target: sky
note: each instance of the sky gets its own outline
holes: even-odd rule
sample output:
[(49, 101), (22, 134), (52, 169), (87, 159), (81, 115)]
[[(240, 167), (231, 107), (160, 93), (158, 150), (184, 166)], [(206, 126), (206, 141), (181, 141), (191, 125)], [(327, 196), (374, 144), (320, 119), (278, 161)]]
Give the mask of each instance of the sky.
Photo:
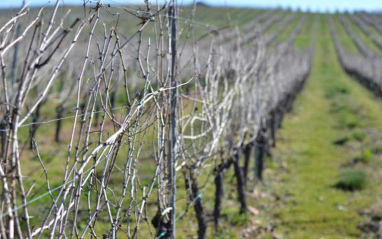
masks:
[[(303, 10), (308, 10), (316, 12), (323, 12), (345, 11), (364, 10), (371, 11), (382, 10), (382, 0), (288, 0), (290, 1), (282, 0), (202, 0), (201, 2), (212, 5), (219, 6), (249, 7), (282, 7), (286, 8), (290, 6), (293, 10), (299, 8)], [(21, 6), (22, 0), (0, 0), (0, 8), (17, 7)], [(116, 4), (121, 3), (123, 4), (142, 3), (144, 0), (104, 0), (101, 2), (105, 3)], [(40, 6), (46, 4), (49, 0), (27, 0), (31, 6)], [(68, 5), (77, 4), (82, 4), (84, 0), (64, 0), (63, 2)], [(178, 0), (178, 3), (188, 3), (193, 2), (192, 0)], [(156, 0), (151, 0), (151, 2), (156, 2)], [(162, 2), (165, 0), (160, 0), (158, 1)], [(50, 0), (52, 2), (56, 0)]]

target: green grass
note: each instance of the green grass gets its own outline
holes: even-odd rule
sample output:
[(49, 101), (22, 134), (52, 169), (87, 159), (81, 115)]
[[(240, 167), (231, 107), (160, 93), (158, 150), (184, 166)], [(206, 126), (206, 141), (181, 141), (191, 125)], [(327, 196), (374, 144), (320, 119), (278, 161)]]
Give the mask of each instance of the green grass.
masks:
[(281, 14), (285, 14), (281, 17), (281, 19), (275, 23), (264, 32), (262, 32), (266, 35), (267, 35), (273, 32), (273, 31), (277, 31), (280, 25), (284, 21), (285, 21), (288, 16), (289, 15), (292, 13), (288, 12), (284, 12)]
[(302, 13), (300, 12), (298, 13), (296, 13), (296, 17), (294, 18), (290, 24), (288, 24), (284, 31), (278, 36), (279, 41), (282, 42), (287, 40), (290, 35), (294, 30), (300, 21), (301, 19)]
[(362, 141), (367, 140), (365, 139), (369, 136), (368, 135), (366, 132), (362, 131), (355, 131), (357, 132), (353, 132), (352, 136), (355, 140)]
[(382, 154), (382, 145), (377, 145), (373, 147), (372, 146), (371, 150), (373, 154)]
[[(277, 35), (276, 40), (271, 43), (270, 47), (271, 48), (275, 46), (280, 42), (286, 41), (297, 25), (301, 18), (302, 13), (298, 12), (292, 14), (296, 14), (295, 18), (291, 21), (281, 33), (282, 34)], [(280, 21), (277, 25), (277, 29), (279, 27), (279, 23), (280, 25), (281, 23)], [(293, 13), (290, 13), (287, 15), (291, 14)]]
[(306, 20), (302, 28), (301, 32), (296, 38), (294, 44), (298, 49), (306, 49), (310, 47), (312, 38), (312, 34), (314, 30), (315, 21), (317, 20), (315, 15), (311, 14), (313, 15), (308, 15)]
[(364, 151), (363, 151), (360, 156), (355, 157), (353, 161), (355, 163), (369, 163), (374, 161), (375, 159), (375, 157), (374, 157), (372, 149), (368, 149)]
[[(357, 227), (364, 219), (358, 214), (358, 210), (369, 208), (374, 203), (377, 197), (382, 195), (382, 190), (374, 180), (382, 180), (373, 172), (377, 168), (381, 168), (381, 162), (373, 162), (369, 165), (360, 165), (354, 166), (354, 170), (364, 171), (367, 176), (372, 178), (363, 191), (357, 192), (347, 192), (339, 190), (333, 187), (338, 181), (338, 175), (342, 170), (343, 164), (362, 152), (362, 146), (338, 146), (332, 143), (341, 137), (372, 127), (381, 132), (382, 123), (376, 119), (382, 117), (381, 109), (382, 103), (369, 92), (345, 74), (338, 63), (333, 45), (331, 41), (327, 18), (321, 16), (317, 41), (315, 61), (312, 74), (308, 81), (305, 89), (295, 103), (294, 112), (287, 117), (278, 136), (278, 144), (274, 154), (280, 165), (284, 164), (288, 167), (273, 173), (268, 172), (267, 180), (271, 186), (271, 190), (282, 198), (277, 202), (268, 203), (274, 207), (267, 213), (274, 215), (270, 218), (276, 225), (276, 231), (288, 238), (360, 238), (361, 234)], [(337, 127), (345, 122), (349, 118), (355, 121), (354, 127)], [(333, 112), (333, 104), (339, 104), (343, 106)], [(344, 39), (344, 31), (340, 31), (340, 38)]]
[(342, 171), (341, 171), (338, 176), (338, 180), (335, 186), (339, 189), (347, 191), (351, 191), (360, 190), (364, 188), (366, 184), (366, 176), (365, 172), (357, 170), (351, 169), (347, 169)]
[(357, 53), (358, 51), (354, 43), (350, 37), (347, 33), (344, 27), (340, 21), (339, 22), (338, 16), (333, 16), (333, 20), (335, 29), (337, 33), (339, 41), (344, 48), (345, 46), (345, 49), (351, 52)]
[(348, 16), (345, 16), (345, 18), (349, 23), (352, 29), (360, 38), (373, 52), (378, 53), (379, 53), (380, 55), (381, 51), (376, 44), (374, 44), (373, 40), (369, 37), (354, 23), (350, 20)]
[[(240, 30), (247, 24), (255, 19), (255, 17), (267, 11), (259, 9), (239, 8), (213, 7), (211, 7), (197, 4), (196, 11), (194, 18), (197, 22), (210, 25), (211, 27), (222, 28), (230, 25), (231, 29), (235, 30), (235, 26), (238, 26)], [(203, 26), (195, 27), (195, 34), (197, 38), (207, 33), (209, 29)], [(184, 19), (191, 18), (191, 6), (183, 9), (181, 14)]]

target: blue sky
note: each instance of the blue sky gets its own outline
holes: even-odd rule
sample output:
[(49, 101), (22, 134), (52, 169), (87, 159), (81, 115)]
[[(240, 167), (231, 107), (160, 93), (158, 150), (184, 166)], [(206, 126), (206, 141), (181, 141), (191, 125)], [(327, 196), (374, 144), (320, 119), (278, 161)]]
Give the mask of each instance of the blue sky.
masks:
[[(203, 2), (213, 5), (226, 6), (249, 7), (276, 7), (280, 6), (285, 7), (300, 8), (303, 10), (311, 9), (309, 10), (323, 12), (328, 11), (332, 12), (338, 10), (342, 11), (347, 10), (351, 11), (356, 10), (366, 10), (371, 11), (378, 10), (382, 10), (382, 1), (380, 0), (317, 0), (292, 0), (288, 1), (284, 0), (203, 0)], [(21, 6), (22, 0), (0, 0), (0, 8), (14, 7)], [(142, 0), (103, 0), (103, 2), (112, 4), (119, 3), (139, 3), (144, 1)], [(48, 2), (48, 0), (26, 0), (31, 6), (42, 5)], [(83, 0), (64, 0), (64, 3), (69, 4), (81, 4)], [(178, 2), (188, 3), (192, 2), (192, 0), (178, 0)], [(55, 0), (50, 0), (51, 2), (55, 2)], [(156, 2), (156, 0), (151, 0), (152, 2)]]

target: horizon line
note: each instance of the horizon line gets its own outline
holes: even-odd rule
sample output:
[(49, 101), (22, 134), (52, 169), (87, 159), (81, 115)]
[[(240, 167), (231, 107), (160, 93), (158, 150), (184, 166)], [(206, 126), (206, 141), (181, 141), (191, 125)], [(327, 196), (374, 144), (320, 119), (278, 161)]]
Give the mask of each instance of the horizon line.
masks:
[[(214, 3), (203, 1), (197, 1), (196, 5), (197, 4), (203, 5), (207, 7), (219, 7), (240, 8), (263, 9), (280, 9), (285, 10), (298, 11), (312, 13), (320, 13), (324, 14), (333, 13), (343, 13), (348, 12), (352, 13), (362, 11), (378, 13), (376, 12), (382, 12), (382, 8), (380, 9), (374, 9), (374, 10), (358, 8), (348, 9), (339, 9), (341, 8), (333, 9), (328, 8), (324, 9), (316, 7), (303, 6), (299, 6), (277, 5), (253, 4), (244, 4), (220, 3)], [(130, 5), (143, 5), (137, 1), (130, 1), (126, 3), (122, 3), (111, 0), (105, 0), (103, 4), (115, 5), (113, 6)], [(44, 6), (51, 6), (55, 4), (55, 1), (48, 1), (45, 3), (27, 3), (29, 8), (38, 8)], [(21, 6), (21, 3), (18, 7), (17, 4), (8, 4), (8, 6), (0, 4), (0, 10), (9, 9), (19, 9)], [(68, 0), (66, 4), (65, 1), (61, 1), (63, 6), (71, 6), (75, 7), (84, 5), (81, 3), (73, 2), (73, 0)], [(180, 6), (189, 6), (193, 4), (193, 2), (182, 1)], [(91, 5), (94, 3), (89, 3), (86, 5)]]

